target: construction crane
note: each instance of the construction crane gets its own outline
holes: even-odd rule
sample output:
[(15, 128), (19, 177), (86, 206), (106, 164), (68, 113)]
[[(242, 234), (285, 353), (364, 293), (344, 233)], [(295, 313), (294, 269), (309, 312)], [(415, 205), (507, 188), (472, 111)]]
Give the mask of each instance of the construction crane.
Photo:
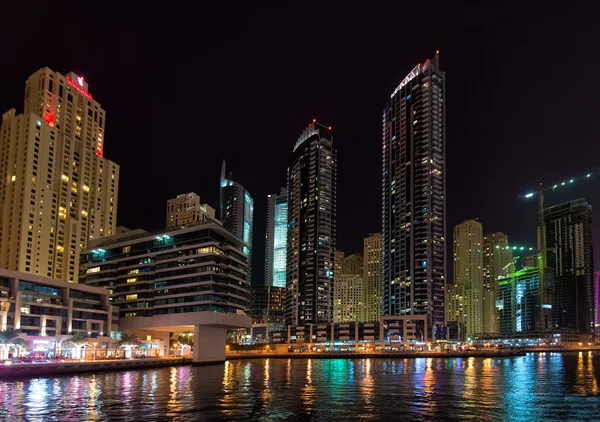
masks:
[(538, 256), (538, 266), (540, 270), (540, 315), (539, 324), (543, 324), (540, 328), (545, 328), (544, 320), (546, 307), (543, 306), (546, 299), (546, 295), (544, 283), (544, 274), (546, 266), (546, 252), (554, 249), (546, 247), (546, 236), (544, 212), (544, 193), (550, 190), (554, 191), (562, 187), (569, 186), (578, 181), (591, 179), (594, 173), (590, 172), (579, 178), (572, 178), (566, 181), (546, 187), (545, 188), (541, 182), (537, 191), (524, 194), (518, 197), (528, 199), (538, 195), (538, 217), (539, 233)]

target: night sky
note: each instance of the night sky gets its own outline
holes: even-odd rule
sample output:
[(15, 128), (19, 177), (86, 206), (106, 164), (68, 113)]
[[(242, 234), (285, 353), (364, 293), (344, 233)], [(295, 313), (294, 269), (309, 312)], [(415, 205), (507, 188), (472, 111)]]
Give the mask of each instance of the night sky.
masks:
[(536, 201), (517, 198), (540, 183), (551, 184), (596, 171), (596, 177), (545, 197), (548, 205), (584, 196), (595, 209), (596, 268), (600, 268), (600, 76), (598, 6), (561, 8), (534, 8), (521, 2), (496, 8), (473, 4), (408, 2), (395, 6), (365, 2), (343, 2), (336, 6), (304, 2), (282, 2), (269, 9), (255, 3), (198, 2), (195, 10), (173, 3), (168, 10), (150, 8), (149, 4), (108, 9), (100, 2), (81, 2), (68, 5), (27, 3), (23, 8), (8, 1), (0, 18), (0, 79), (0, 113), (14, 107), (22, 113), (25, 79), (44, 65), (65, 75), (72, 70), (86, 78), (92, 94), (107, 112), (105, 156), (121, 166), (118, 225), (155, 231), (164, 228), (166, 199), (195, 190), (203, 201), (218, 209), (220, 163), (224, 157), (235, 179), (248, 189), (255, 199), (254, 282), (262, 282), (266, 195), (286, 185), (286, 172), (294, 143), (313, 117), (333, 128), (338, 150), (338, 248), (348, 253), (362, 251), (363, 236), (380, 230), (381, 148), (381, 114), (386, 99), (410, 70), (440, 50), (440, 64), (446, 73), (448, 241), (452, 236), (452, 227), (464, 219), (479, 218), (485, 232), (504, 231), (512, 244), (535, 246)]

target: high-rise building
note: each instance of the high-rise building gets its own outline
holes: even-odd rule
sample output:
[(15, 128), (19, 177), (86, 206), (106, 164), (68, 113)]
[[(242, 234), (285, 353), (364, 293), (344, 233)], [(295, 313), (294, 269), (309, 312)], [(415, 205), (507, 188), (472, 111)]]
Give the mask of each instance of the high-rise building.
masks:
[(447, 324), (449, 328), (448, 339), (464, 340), (464, 305), (462, 293), (460, 288), (454, 284), (448, 283), (446, 286), (446, 314)]
[(343, 273), (344, 262), (345, 258), (345, 252), (336, 250), (334, 253), (334, 273), (336, 276)]
[(223, 160), (220, 182), (220, 218), (224, 227), (245, 243), (241, 250), (248, 256), (249, 262), (251, 262), (252, 246), (253, 214), (254, 203), (252, 198), (248, 191), (240, 184), (232, 180), (231, 172), (226, 178), (226, 164)]
[[(541, 273), (539, 269), (529, 267), (504, 277), (502, 276), (496, 280), (496, 290), (497, 298), (496, 303), (498, 315), (498, 333), (510, 335), (523, 332), (542, 332), (550, 328), (540, 317), (540, 307), (547, 306), (541, 298), (540, 279)], [(545, 292), (550, 290), (552, 275), (552, 271), (545, 271), (543, 282), (546, 286)]]
[(362, 299), (363, 295), (363, 279), (361, 274), (342, 274), (335, 279), (334, 290), (334, 322), (361, 322), (363, 313)]
[(482, 226), (478, 221), (470, 219), (455, 226), (453, 239), (454, 243), (454, 277), (455, 289), (458, 289), (463, 299), (463, 313), (465, 332), (467, 338), (483, 333), (483, 235)]
[(364, 256), (363, 295), (363, 320), (371, 322), (380, 320), (382, 315), (382, 284), (381, 280), (382, 264), (381, 233), (373, 233), (364, 239)]
[(185, 228), (209, 220), (215, 220), (215, 210), (207, 204), (201, 204), (199, 195), (193, 192), (179, 195), (167, 201), (167, 206), (166, 229), (172, 229)]
[(520, 259), (522, 268), (523, 267), (536, 268), (539, 266), (539, 254), (535, 253), (537, 254), (527, 255), (525, 256)]
[(87, 247), (88, 240), (115, 234), (119, 177), (119, 166), (103, 157), (106, 119), (105, 112), (89, 92), (89, 87), (84, 78), (72, 72), (65, 76), (46, 67), (32, 74), (26, 82), (23, 114), (17, 115), (14, 108), (3, 114), (0, 130), (0, 175), (2, 182), (0, 189), (0, 267), (72, 282), (77, 282), (80, 251)]
[(313, 120), (296, 142), (288, 172), (288, 219), (286, 284), (287, 288), (286, 305), (286, 323), (291, 324), (325, 323), (333, 321), (333, 300), (334, 258), (336, 231), (336, 192), (337, 154), (331, 129)]
[(362, 275), (364, 266), (364, 258), (363, 254), (352, 254), (344, 258), (343, 269), (343, 274), (358, 274)]
[(594, 293), (595, 318), (595, 332), (597, 336), (600, 335), (600, 271), (595, 272)]
[(559, 329), (570, 329), (583, 334), (594, 333), (595, 318), (593, 262), (592, 223), (592, 209), (583, 198), (544, 209), (544, 224), (546, 244), (540, 249), (545, 251), (545, 261), (546, 268), (554, 268), (554, 291), (552, 307), (552, 327)]
[(416, 66), (404, 79), (394, 91), (383, 112), (382, 220), (383, 276), (383, 314), (387, 316), (416, 315), (428, 315), (428, 334), (434, 338), (444, 338), (445, 314), (445, 229), (446, 221), (445, 188), (446, 175), (445, 160), (445, 77), (439, 66), (439, 57), (437, 53), (432, 59)]
[(287, 192), (285, 188), (281, 188), (280, 193), (268, 195), (267, 200), (267, 217), (266, 232), (265, 267), (266, 285), (284, 288), (286, 285), (286, 269), (287, 231), (287, 219), (288, 213)]
[(508, 240), (508, 236), (500, 232), (487, 234), (484, 238), (483, 243), (483, 324), (482, 328), (484, 333), (494, 333), (498, 332), (498, 320), (496, 304), (496, 280), (500, 277), (505, 277), (514, 272), (513, 263), (512, 251), (509, 247)]

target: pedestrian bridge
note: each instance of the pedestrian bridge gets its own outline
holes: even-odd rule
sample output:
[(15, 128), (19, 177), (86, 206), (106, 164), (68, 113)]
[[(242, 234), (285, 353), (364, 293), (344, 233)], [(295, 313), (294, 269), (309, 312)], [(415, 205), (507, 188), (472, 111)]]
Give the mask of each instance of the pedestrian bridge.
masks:
[(160, 337), (169, 332), (193, 331), (194, 335), (193, 356), (193, 364), (201, 365), (224, 362), (226, 358), (226, 345), (227, 329), (250, 328), (253, 321), (247, 316), (233, 313), (211, 312), (191, 312), (186, 313), (156, 315), (149, 317), (136, 317), (120, 318), (119, 323), (119, 329), (128, 333), (134, 333), (142, 338), (146, 336)]

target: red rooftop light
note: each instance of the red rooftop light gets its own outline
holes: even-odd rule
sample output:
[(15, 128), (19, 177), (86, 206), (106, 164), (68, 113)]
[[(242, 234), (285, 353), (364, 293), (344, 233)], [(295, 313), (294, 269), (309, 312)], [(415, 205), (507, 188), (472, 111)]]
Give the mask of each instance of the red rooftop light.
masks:
[(436, 50), (436, 54), (439, 54), (439, 50)]
[(313, 123), (316, 122), (316, 120), (314, 117), (312, 121)]
[(330, 126), (329, 125), (328, 130), (331, 130), (333, 128)]

